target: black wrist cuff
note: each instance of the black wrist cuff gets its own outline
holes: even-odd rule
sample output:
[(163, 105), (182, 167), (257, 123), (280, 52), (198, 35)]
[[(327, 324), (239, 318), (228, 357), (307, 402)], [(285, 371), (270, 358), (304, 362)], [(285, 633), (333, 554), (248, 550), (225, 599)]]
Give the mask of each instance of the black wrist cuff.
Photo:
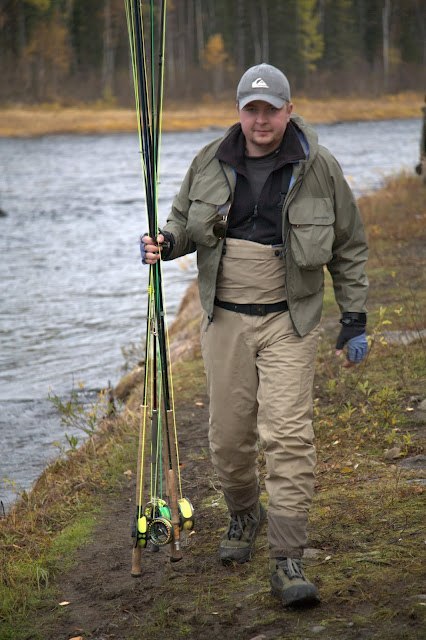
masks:
[(343, 312), (340, 322), (344, 327), (347, 326), (365, 327), (367, 322), (367, 314), (360, 312)]
[(171, 252), (173, 248), (174, 244), (174, 237), (172, 233), (159, 229), (159, 233), (161, 233), (164, 237), (164, 241), (162, 244), (161, 251), (162, 259), (167, 259)]

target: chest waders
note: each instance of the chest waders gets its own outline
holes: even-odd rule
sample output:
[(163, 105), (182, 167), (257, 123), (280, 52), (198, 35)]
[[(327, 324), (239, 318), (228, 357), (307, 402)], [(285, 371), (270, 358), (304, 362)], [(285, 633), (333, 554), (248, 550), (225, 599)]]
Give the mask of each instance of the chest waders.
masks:
[(202, 334), (202, 352), (206, 370), (210, 408), (209, 442), (212, 460), (231, 514), (243, 514), (253, 509), (260, 495), (257, 470), (258, 440), (262, 442), (267, 472), (265, 482), (269, 499), (268, 516), (268, 542), (271, 557), (301, 557), (307, 540), (306, 526), (314, 488), (314, 468), (316, 459), (312, 426), (312, 399), (315, 356), (319, 332), (318, 326), (302, 338), (296, 334), (287, 310), (283, 249), (239, 239), (227, 238), (217, 278), (214, 319)]

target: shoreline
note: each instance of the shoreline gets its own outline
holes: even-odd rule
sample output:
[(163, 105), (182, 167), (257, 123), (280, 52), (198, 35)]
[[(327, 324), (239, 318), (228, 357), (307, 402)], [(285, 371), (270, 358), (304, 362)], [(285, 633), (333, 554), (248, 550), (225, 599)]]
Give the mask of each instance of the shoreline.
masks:
[[(6, 640), (103, 637), (145, 637), (158, 640), (166, 635), (192, 640), (203, 635), (229, 640), (266, 635), (273, 637), (287, 624), (282, 639), (293, 640), (312, 636), (312, 629), (322, 629), (329, 640), (350, 640), (361, 635), (386, 640), (408, 637), (420, 640), (424, 602), (421, 568), (418, 558), (422, 548), (422, 496), (424, 492), (425, 356), (420, 329), (424, 324), (426, 297), (424, 283), (424, 186), (414, 175), (390, 178), (383, 189), (359, 200), (372, 248), (368, 272), (372, 278), (369, 323), (372, 344), (368, 360), (355, 371), (342, 372), (334, 356), (337, 311), (330, 281), (326, 281), (322, 337), (317, 358), (314, 419), (318, 454), (317, 489), (310, 517), (310, 557), (306, 558), (308, 572), (321, 588), (322, 606), (303, 613), (282, 610), (270, 597), (265, 569), (268, 559), (266, 535), (261, 532), (253, 562), (225, 573), (215, 557), (226, 512), (208, 456), (208, 403), (199, 345), (197, 289), (188, 289), (170, 333), (175, 353), (174, 379), (184, 486), (196, 508), (196, 530), (180, 565), (170, 564), (166, 553), (143, 553), (143, 580), (130, 578), (131, 537), (129, 524), (134, 514), (137, 435), (140, 427), (140, 400), (144, 376), (139, 368), (114, 393), (125, 405), (123, 412), (103, 419), (94, 435), (79, 449), (70, 448), (42, 474), (31, 491), (22, 495), (9, 514), (0, 520), (0, 636)], [(394, 573), (405, 572), (406, 579), (394, 588)], [(408, 349), (402, 338), (415, 335)]]
[[(134, 109), (116, 108), (106, 105), (84, 105), (63, 107), (57, 104), (28, 106), (18, 105), (0, 107), (0, 137), (34, 137), (59, 134), (86, 134), (131, 133), (137, 130), (136, 118)], [(419, 92), (408, 92), (399, 94), (370, 98), (349, 97), (313, 100), (302, 97), (294, 97), (295, 112), (312, 124), (334, 124), (353, 121), (376, 121), (394, 119), (411, 119), (420, 118), (425, 96)], [(206, 101), (196, 105), (186, 104), (170, 104), (165, 106), (163, 114), (163, 132), (194, 131), (209, 128), (225, 129), (236, 121), (236, 114), (231, 101)]]

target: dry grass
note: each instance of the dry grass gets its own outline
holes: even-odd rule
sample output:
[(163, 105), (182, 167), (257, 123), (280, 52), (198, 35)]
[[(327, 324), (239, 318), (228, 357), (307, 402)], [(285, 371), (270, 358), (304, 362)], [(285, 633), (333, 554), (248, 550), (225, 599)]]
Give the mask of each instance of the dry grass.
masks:
[[(404, 637), (422, 639), (423, 585), (419, 559), (423, 546), (421, 470), (403, 470), (385, 456), (385, 449), (399, 447), (400, 457), (422, 453), (424, 444), (424, 413), (416, 409), (418, 400), (425, 398), (425, 349), (421, 339), (409, 347), (385, 345), (378, 337), (366, 363), (343, 374), (336, 361), (333, 344), (337, 329), (335, 325), (322, 335), (315, 386), (315, 424), (319, 456), (317, 492), (311, 515), (311, 545), (320, 550), (319, 558), (308, 566), (309, 575), (321, 588), (324, 606), (309, 613), (286, 612), (286, 625), (282, 625), (282, 611), (271, 602), (265, 579), (267, 544), (260, 539), (257, 554), (250, 567), (231, 572), (225, 580), (212, 564), (208, 572), (202, 569), (218, 541), (217, 509), (211, 500), (198, 506), (202, 522), (214, 523), (214, 537), (210, 527), (198, 531), (198, 544), (192, 552), (198, 571), (183, 579), (189, 613), (170, 616), (166, 613), (182, 603), (182, 580), (168, 581), (166, 594), (167, 608), (161, 608), (162, 598), (147, 606), (149, 620), (143, 630), (154, 640), (172, 632), (173, 637), (200, 637), (211, 629), (202, 625), (209, 615), (221, 611), (222, 637), (242, 638), (262, 633), (285, 640), (298, 640), (312, 636), (312, 625), (324, 627), (327, 640), (348, 640), (357, 637), (397, 640)], [(106, 422), (101, 436), (47, 469), (31, 494), (26, 494), (6, 518), (0, 521), (0, 572), (3, 600), (0, 619), (13, 621), (5, 638), (31, 637), (18, 632), (19, 612), (31, 616), (38, 599), (48, 599), (44, 588), (60, 566), (51, 551), (63, 528), (76, 524), (81, 537), (90, 529), (90, 522), (78, 528), (122, 481), (124, 467), (133, 451), (134, 415), (141, 400), (137, 385), (127, 406), (126, 420)], [(419, 178), (403, 176), (390, 180), (383, 190), (360, 201), (372, 248), (372, 285), (370, 333), (374, 328), (375, 316), (384, 299), (406, 308), (396, 315), (390, 307), (389, 315), (399, 328), (416, 324), (424, 328), (426, 304), (421, 289), (425, 271), (425, 188)], [(175, 377), (175, 390), (180, 402), (189, 404), (191, 411), (203, 384), (201, 358), (196, 349), (198, 330), (191, 321), (193, 360), (179, 363)], [(246, 631), (231, 626), (238, 606), (248, 615)], [(192, 341), (186, 326), (177, 323), (174, 335)], [(194, 288), (187, 302), (198, 306)], [(135, 637), (140, 637), (140, 629), (135, 628)]]
[[(136, 117), (133, 109), (116, 109), (99, 105), (71, 107), (63, 107), (59, 105), (42, 105), (30, 107), (17, 106), (0, 109), (0, 137), (11, 136), (22, 137), (61, 133), (76, 133), (83, 134), (113, 132), (130, 132), (136, 130)], [(312, 123), (333, 123), (342, 121), (375, 120), (420, 117), (424, 97), (421, 93), (408, 92), (395, 95), (388, 95), (373, 99), (352, 97), (338, 99), (314, 100), (296, 96), (294, 100), (296, 112)], [(164, 110), (163, 125), (164, 131), (183, 131), (214, 127), (225, 128), (237, 120), (231, 96), (228, 102), (211, 100), (202, 102), (197, 105), (168, 104)]]

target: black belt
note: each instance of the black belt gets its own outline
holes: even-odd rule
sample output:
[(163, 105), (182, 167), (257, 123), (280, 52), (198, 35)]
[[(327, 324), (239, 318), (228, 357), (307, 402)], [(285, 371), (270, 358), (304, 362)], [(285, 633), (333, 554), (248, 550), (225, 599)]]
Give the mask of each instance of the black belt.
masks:
[(270, 313), (288, 310), (288, 306), (287, 301), (281, 301), (277, 303), (263, 304), (239, 304), (221, 301), (216, 298), (215, 297), (214, 304), (224, 309), (240, 313), (257, 316), (264, 316)]

